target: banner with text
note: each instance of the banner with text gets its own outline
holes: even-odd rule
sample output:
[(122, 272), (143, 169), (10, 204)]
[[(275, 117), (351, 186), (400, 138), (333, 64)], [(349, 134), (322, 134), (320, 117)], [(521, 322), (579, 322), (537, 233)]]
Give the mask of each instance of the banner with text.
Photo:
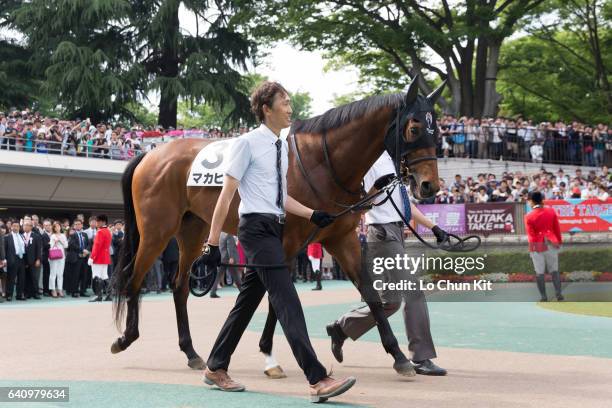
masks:
[[(432, 222), (444, 230), (451, 233), (458, 234), (465, 234), (466, 230), (465, 205), (461, 204), (434, 204), (424, 205), (420, 204), (416, 206), (427, 217), (432, 220)], [(417, 231), (420, 234), (432, 233), (429, 229), (419, 224)]]
[[(612, 231), (612, 197), (604, 201), (597, 199), (584, 199), (544, 200), (544, 205), (552, 207), (558, 213), (561, 232), (607, 232)], [(528, 204), (526, 205), (526, 212), (532, 211)]]
[(484, 235), (504, 233), (515, 233), (514, 205), (511, 203), (485, 203), (481, 204), (466, 204), (467, 232), (471, 234), (482, 234)]

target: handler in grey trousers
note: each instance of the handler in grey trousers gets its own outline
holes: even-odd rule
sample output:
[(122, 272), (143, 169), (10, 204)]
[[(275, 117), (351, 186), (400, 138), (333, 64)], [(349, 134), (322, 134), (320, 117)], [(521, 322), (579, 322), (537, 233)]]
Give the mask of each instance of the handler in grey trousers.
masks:
[[(235, 236), (221, 231), (219, 246), (221, 254), (221, 262), (234, 264), (238, 263), (239, 256), (236, 244)], [(241, 286), (241, 277), (238, 268), (223, 265), (218, 268), (219, 270), (214, 284), (211, 290), (210, 295), (211, 298), (218, 298), (217, 289), (222, 277), (224, 273), (229, 274), (238, 288)]]
[[(403, 311), (406, 333), (409, 343), (409, 349), (416, 373), (426, 375), (446, 376), (446, 370), (435, 365), (431, 360), (437, 356), (431, 335), (428, 309), (423, 291), (412, 290), (402, 294), (404, 306)], [(403, 229), (404, 224), (389, 200), (381, 205), (373, 207), (366, 215), (366, 222), (368, 226), (367, 243), (378, 248), (377, 256), (394, 257), (398, 254), (406, 253), (410, 256), (420, 256), (423, 252), (417, 248), (407, 251), (404, 245)], [(327, 331), (331, 338), (333, 355), (339, 362), (343, 361), (342, 344), (349, 337), (355, 341), (375, 326), (376, 323), (368, 306), (364, 305), (345, 314), (333, 323), (327, 326)], [(371, 193), (384, 187), (396, 173), (392, 159), (385, 151), (364, 177), (364, 186)], [(412, 217), (418, 223), (431, 229), (439, 243), (448, 240), (447, 233), (434, 224), (418, 210), (416, 206), (409, 202), (407, 193), (402, 185), (393, 191), (392, 197), (399, 209), (403, 205), (410, 205)], [(402, 303), (381, 292), (385, 315), (388, 317), (398, 311)], [(383, 197), (374, 202), (379, 203)]]

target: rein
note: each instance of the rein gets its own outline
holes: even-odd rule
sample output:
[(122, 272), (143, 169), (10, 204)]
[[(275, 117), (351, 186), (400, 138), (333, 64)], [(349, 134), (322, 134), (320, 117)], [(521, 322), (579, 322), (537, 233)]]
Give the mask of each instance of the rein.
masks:
[[(432, 249), (440, 249), (452, 252), (467, 252), (476, 249), (480, 244), (480, 237), (473, 235), (462, 239), (454, 234), (446, 233), (458, 242), (453, 244), (449, 240), (447, 245), (433, 245), (424, 240), (409, 223), (391, 197), (391, 193), (401, 182), (400, 178), (402, 166), (408, 178), (415, 179), (410, 169), (413, 165), (425, 161), (437, 161), (436, 156), (428, 156), (407, 160), (400, 144), (402, 140), (401, 133), (410, 119), (414, 117), (411, 107), (404, 103), (396, 108), (395, 120), (388, 126), (385, 138), (385, 146), (389, 137), (393, 137), (393, 127), (395, 128), (394, 143), (393, 147), (395, 157), (396, 177), (390, 184), (368, 196), (362, 182), (360, 191), (353, 191), (345, 187), (339, 179), (332, 165), (327, 144), (326, 131), (322, 135), (322, 148), (326, 166), (335, 184), (348, 194), (360, 196), (360, 200), (353, 204), (343, 204), (332, 199), (332, 203), (344, 209), (333, 216), (335, 218), (342, 216), (350, 212), (358, 211), (380, 205), (389, 200), (404, 223), (425, 246)], [(200, 266), (201, 257), (198, 257), (191, 266), (189, 277), (190, 292), (197, 297), (205, 296), (210, 290), (216, 279), (217, 267), (210, 271), (204, 265)], [(315, 227), (306, 240), (292, 258), (281, 264), (238, 264), (220, 263), (220, 266), (277, 269), (284, 268), (292, 261), (308, 246), (320, 231), (321, 227)], [(289, 135), (291, 146), (294, 152), (298, 166), (306, 182), (317, 196), (324, 196), (314, 184), (308, 175), (304, 166), (296, 139), (298, 135), (294, 133)], [(419, 135), (417, 139), (411, 142), (404, 141), (404, 149), (408, 151), (414, 149), (430, 147), (433, 142), (433, 138), (424, 138)], [(464, 242), (471, 239), (476, 239), (477, 243), (474, 248), (464, 249)], [(370, 201), (384, 193), (388, 194), (386, 198), (376, 205)], [(196, 285), (204, 280), (204, 288), (198, 293)], [(203, 266), (204, 274), (194, 274), (194, 269), (200, 272)]]
[[(204, 267), (204, 274), (200, 276), (193, 273), (194, 269), (200, 270), (201, 269), (197, 264), (201, 258), (201, 255), (193, 263), (190, 269), (189, 278), (189, 282), (190, 292), (197, 297), (203, 297), (209, 292), (216, 279), (217, 271), (217, 267), (209, 273), (208, 268)], [(302, 252), (312, 241), (321, 229), (320, 227), (315, 227), (306, 240), (291, 258), (283, 264), (244, 264), (220, 263), (219, 266), (276, 269), (286, 268), (288, 263), (294, 260), (300, 252)], [(361, 199), (356, 203), (351, 205), (333, 216), (336, 218), (342, 216), (350, 212), (359, 211), (365, 208), (365, 204), (370, 202), (373, 199), (386, 192), (390, 195), (389, 190), (393, 191), (397, 184), (399, 184), (399, 180), (396, 179), (384, 188)], [(196, 283), (204, 281), (205, 287), (201, 292), (197, 291)], [(377, 206), (385, 202), (388, 198), (387, 196), (381, 203), (375, 204)]]
[[(301, 157), (300, 151), (297, 142), (297, 135), (294, 133), (289, 135), (291, 147), (294, 152), (299, 169), (310, 188), (318, 196), (322, 196), (323, 194), (315, 185), (311, 180), (307, 173)], [(360, 195), (362, 198), (365, 194), (362, 184), (360, 191), (352, 191), (345, 187), (339, 180), (331, 164), (328, 151), (326, 139), (326, 131), (323, 134), (322, 146), (326, 165), (335, 183), (344, 191), (352, 195)], [(343, 208), (351, 208), (351, 204), (344, 204), (332, 199), (331, 201), (336, 205)]]
[[(469, 252), (473, 251), (479, 247), (481, 243), (481, 238), (476, 235), (472, 235), (462, 238), (454, 234), (446, 232), (448, 236), (454, 238), (458, 242), (452, 243), (449, 238), (448, 244), (444, 245), (444, 243), (433, 245), (428, 242), (410, 225), (409, 220), (406, 219), (391, 196), (391, 193), (387, 191), (387, 198), (391, 203), (393, 207), (404, 223), (419, 241), (427, 247), (436, 250), (440, 249), (449, 252)], [(469, 240), (476, 240), (474, 247), (465, 247), (464, 245)]]

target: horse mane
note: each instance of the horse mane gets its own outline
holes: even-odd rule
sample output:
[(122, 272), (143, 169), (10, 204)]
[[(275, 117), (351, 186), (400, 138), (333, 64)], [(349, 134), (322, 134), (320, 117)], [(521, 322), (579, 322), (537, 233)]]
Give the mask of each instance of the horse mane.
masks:
[(405, 94), (386, 94), (384, 95), (376, 95), (331, 109), (320, 115), (304, 120), (297, 120), (291, 125), (290, 133), (302, 132), (303, 133), (322, 133), (328, 130), (335, 129), (384, 107), (391, 107), (395, 108), (399, 106), (405, 97)]

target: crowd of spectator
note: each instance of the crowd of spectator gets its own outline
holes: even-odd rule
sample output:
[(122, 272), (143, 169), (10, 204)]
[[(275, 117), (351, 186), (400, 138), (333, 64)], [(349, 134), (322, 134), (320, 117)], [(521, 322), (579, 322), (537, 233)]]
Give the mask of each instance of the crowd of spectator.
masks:
[(445, 114), (438, 123), (442, 138), (438, 148), (439, 157), (451, 157), (522, 161), (571, 164), (598, 167), (608, 163), (612, 154), (612, 128), (606, 124), (588, 125), (574, 121), (570, 125), (560, 121), (535, 124), (530, 120), (502, 118), (491, 118), (479, 119), (463, 117), (459, 118)]
[(63, 120), (41, 116), (39, 112), (23, 111), (12, 111), (7, 115), (0, 111), (0, 149), (39, 153), (104, 158), (119, 160), (128, 160), (137, 155), (155, 148), (157, 144), (168, 142), (176, 137), (219, 138), (230, 138), (246, 132), (246, 126), (226, 132), (218, 128), (186, 129), (182, 127), (165, 129), (161, 127), (148, 128), (138, 124), (131, 126), (125, 126), (121, 123), (114, 124), (108, 123), (92, 123), (91, 119), (79, 120)]
[[(88, 218), (86, 226), (84, 214), (79, 214), (71, 221), (67, 219), (55, 220), (48, 218), (41, 221), (37, 215), (26, 215), (21, 218), (0, 219), (0, 302), (7, 300), (39, 299), (43, 296), (47, 297), (62, 298), (67, 296), (78, 297), (89, 296), (89, 291), (92, 287), (92, 272), (89, 260), (98, 229), (95, 217)], [(147, 275), (143, 292), (155, 291), (160, 293), (169, 289), (177, 269), (179, 253), (177, 241), (173, 238), (168, 244)], [(121, 244), (124, 237), (123, 220), (115, 220), (109, 227), (112, 238), (109, 248), (111, 262), (108, 266), (108, 275), (112, 278), (112, 271), (117, 263)], [(109, 287), (106, 293), (106, 300), (111, 300)]]
[[(83, 214), (79, 214), (71, 221), (67, 218), (55, 220), (46, 217), (41, 223), (39, 216), (34, 214), (16, 218), (0, 219), (0, 303), (15, 300), (41, 299), (42, 297), (63, 298), (69, 296), (76, 298), (89, 296), (91, 290), (95, 290), (91, 267), (90, 258), (98, 230), (97, 217), (90, 217), (87, 222)], [(179, 251), (177, 239), (173, 237), (155, 261), (145, 277), (142, 290), (143, 294), (154, 292), (159, 294), (172, 288), (179, 261)], [(293, 280), (317, 281), (320, 288), (320, 279), (346, 279), (335, 261), (332, 271), (315, 271), (311, 267), (305, 250), (297, 256), (292, 268)], [(112, 273), (118, 262), (118, 257), (124, 236), (123, 220), (116, 220), (108, 226), (112, 238), (109, 248), (111, 262), (108, 266), (108, 275), (112, 280)], [(244, 272), (244, 268), (219, 267), (217, 280), (210, 294), (214, 298), (218, 297), (217, 286), (240, 286)], [(228, 242), (233, 242), (232, 247), (235, 254), (223, 261), (231, 263), (247, 263), (244, 254), (236, 237), (226, 234)], [(106, 286), (105, 300), (111, 300), (111, 290)], [(53, 251), (59, 251), (62, 256), (54, 256)]]
[[(501, 118), (490, 119), (458, 118), (445, 114), (438, 122), (441, 137), (437, 149), (438, 157), (470, 158), (500, 160), (527, 161), (539, 163), (557, 163), (599, 167), (612, 161), (612, 127), (602, 122), (592, 126), (577, 122), (569, 124), (560, 121), (535, 124), (530, 120)], [(120, 123), (93, 123), (89, 120), (62, 120), (44, 117), (27, 109), (23, 111), (12, 110), (8, 115), (0, 111), (0, 148), (20, 151), (127, 160), (177, 137), (204, 138), (233, 138), (248, 131), (248, 127), (242, 127), (225, 132), (218, 128), (186, 129), (182, 127), (165, 129), (161, 127), (148, 128), (141, 125), (125, 126)]]
[(455, 175), (455, 179), (451, 181), (440, 179), (440, 189), (433, 202), (441, 204), (500, 202), (519, 202), (526, 203), (528, 192), (536, 190), (543, 192), (545, 199), (571, 199), (569, 198), (607, 200), (612, 193), (612, 173), (605, 164), (600, 171), (591, 170), (585, 175), (579, 167), (575, 170), (574, 174), (566, 174), (562, 168), (558, 169), (556, 173), (548, 171), (544, 168), (534, 174), (525, 174), (519, 171), (513, 172), (504, 172), (500, 178), (493, 174), (481, 173), (476, 178), (470, 177), (464, 178), (459, 174)]

